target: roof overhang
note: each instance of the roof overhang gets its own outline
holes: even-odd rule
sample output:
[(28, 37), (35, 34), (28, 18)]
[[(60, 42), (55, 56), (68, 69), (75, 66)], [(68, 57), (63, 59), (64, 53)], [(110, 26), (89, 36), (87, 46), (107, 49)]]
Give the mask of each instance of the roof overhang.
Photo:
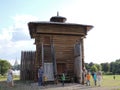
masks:
[[(45, 26), (49, 25), (50, 27), (54, 25), (68, 27), (73, 27), (74, 29), (74, 27), (78, 28), (81, 27), (85, 28), (86, 32), (86, 33), (94, 27), (91, 25), (86, 25), (80, 24), (70, 23), (56, 22), (29, 22), (28, 25), (31, 38), (35, 38), (33, 36), (33, 34), (35, 34), (37, 30), (36, 30), (38, 26)], [(55, 34), (54, 31), (53, 34)], [(69, 29), (68, 28), (68, 30), (69, 30)], [(44, 34), (45, 34), (45, 33), (44, 32)], [(76, 35), (77, 35), (77, 34), (76, 33)], [(79, 34), (78, 33), (78, 35), (79, 35)]]

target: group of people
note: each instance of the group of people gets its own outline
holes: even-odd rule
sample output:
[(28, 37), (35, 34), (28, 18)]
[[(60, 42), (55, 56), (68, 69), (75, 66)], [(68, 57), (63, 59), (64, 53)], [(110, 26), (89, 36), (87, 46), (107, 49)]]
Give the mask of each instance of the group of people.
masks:
[[(90, 86), (91, 77), (91, 75), (94, 81), (94, 85), (97, 86), (95, 85), (101, 86), (102, 76), (102, 72), (100, 71), (96, 72), (92, 72), (94, 73), (87, 72), (86, 76), (85, 74), (86, 81), (86, 85), (89, 86)], [(38, 70), (38, 86), (47, 85), (47, 79), (48, 79), (44, 74), (43, 69), (41, 66)], [(13, 87), (14, 86), (13, 77), (13, 73), (11, 68), (9, 68), (7, 75), (7, 80), (8, 86)], [(64, 72), (61, 77), (62, 82), (62, 86), (64, 86), (65, 76)]]
[[(86, 81), (86, 85), (89, 86), (90, 86), (91, 77), (91, 75), (94, 81), (94, 85), (96, 86), (98, 86), (96, 85), (101, 86), (102, 76), (102, 72), (100, 71), (96, 72), (92, 72), (94, 73), (87, 72), (86, 76), (85, 74)], [(47, 78), (44, 74), (43, 69), (41, 66), (39, 70), (38, 68), (38, 84), (39, 86), (44, 85), (46, 85), (47, 79)], [(62, 82), (62, 86), (64, 86), (65, 76), (64, 72), (61, 77)]]
[[(41, 66), (40, 69), (38, 71), (38, 84), (39, 86), (44, 85), (48, 84), (46, 83), (47, 81), (47, 77), (44, 75), (43, 77), (43, 68)], [(13, 71), (11, 67), (9, 67), (7, 74), (7, 84), (9, 87), (13, 87), (14, 86), (13, 75)], [(44, 82), (43, 83), (43, 81), (44, 81)]]
[(101, 86), (101, 82), (103, 77), (102, 76), (102, 72), (100, 71), (96, 72), (92, 72), (94, 73), (90, 74), (90, 72), (87, 72), (86, 77), (86, 85), (90, 86), (91, 75), (92, 75), (92, 77), (94, 81), (94, 85), (96, 86), (98, 86), (96, 85)]
[[(46, 86), (47, 84), (48, 79), (47, 76), (45, 76), (42, 65), (38, 70), (38, 86)], [(61, 77), (62, 82), (62, 86), (64, 86), (65, 76), (64, 72)], [(57, 76), (56, 77), (57, 79)], [(56, 81), (56, 83), (57, 83), (57, 82)]]

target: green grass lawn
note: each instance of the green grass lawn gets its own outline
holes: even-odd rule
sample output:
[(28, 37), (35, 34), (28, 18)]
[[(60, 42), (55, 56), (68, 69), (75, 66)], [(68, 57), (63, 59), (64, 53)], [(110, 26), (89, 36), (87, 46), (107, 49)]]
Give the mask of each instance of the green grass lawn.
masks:
[[(0, 81), (6, 81), (7, 80), (7, 76), (0, 76)], [(19, 76), (14, 76), (14, 80), (19, 80), (20, 79)]]
[[(102, 86), (100, 87), (114, 87), (118, 86), (117, 89), (111, 89), (114, 90), (120, 90), (120, 87), (119, 89), (120, 85), (120, 75), (116, 75), (116, 79), (114, 81), (113, 76), (114, 75), (103, 75)], [(17, 90), (16, 88), (21, 87), (18, 85), (26, 85), (26, 82), (24, 82), (20, 81), (18, 76), (14, 76), (14, 78), (16, 86), (15, 85), (14, 89), (12, 87), (12, 90)], [(4, 76), (0, 77), (0, 79), (1, 85), (3, 83), (4, 86), (1, 87), (0, 90), (4, 90), (1, 88), (6, 88), (5, 85), (6, 85), (5, 80), (6, 82), (6, 76)], [(91, 86), (94, 87), (93, 77), (92, 79), (91, 77)], [(9, 89), (4, 89), (7, 90)], [(11, 90), (10, 88), (9, 90)], [(2, 81), (3, 81), (3, 82), (2, 83)]]
[[(120, 86), (120, 75), (116, 75), (115, 81), (113, 78), (113, 75), (103, 75), (102, 86), (108, 87), (111, 86), (111, 87), (114, 86)], [(6, 78), (8, 77), (4, 76), (0, 76), (0, 81), (6, 81)], [(17, 81), (20, 79), (19, 76), (14, 76), (14, 80), (18, 80)], [(93, 78), (91, 78), (91, 86), (94, 86)]]
[[(116, 77), (114, 81), (113, 76), (114, 75), (103, 75), (102, 85), (103, 87), (107, 87), (120, 86), (120, 75), (116, 75), (115, 77)], [(91, 78), (91, 85), (94, 86), (93, 78)]]

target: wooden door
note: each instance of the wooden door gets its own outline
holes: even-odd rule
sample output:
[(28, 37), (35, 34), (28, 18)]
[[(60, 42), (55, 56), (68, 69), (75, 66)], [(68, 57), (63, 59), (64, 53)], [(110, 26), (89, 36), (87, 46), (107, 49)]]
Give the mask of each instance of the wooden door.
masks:
[(47, 76), (49, 82), (50, 81), (54, 81), (53, 66), (53, 63), (44, 63), (44, 75)]
[(60, 74), (67, 72), (66, 71), (66, 64), (64, 63), (57, 63), (57, 73)]

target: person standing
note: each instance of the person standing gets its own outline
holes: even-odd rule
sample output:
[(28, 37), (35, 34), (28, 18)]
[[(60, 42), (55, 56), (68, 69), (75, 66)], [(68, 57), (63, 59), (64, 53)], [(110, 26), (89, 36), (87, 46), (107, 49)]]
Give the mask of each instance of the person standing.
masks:
[(87, 82), (86, 77), (87, 71), (84, 67), (82, 74), (82, 79), (83, 77), (82, 83), (83, 85), (86, 84), (86, 80)]
[(97, 75), (95, 71), (93, 76), (95, 87), (97, 84)]
[(10, 67), (7, 73), (7, 80), (8, 86), (13, 87), (14, 86), (13, 77), (13, 72), (11, 68), (12, 67)]
[(102, 77), (102, 73), (103, 72), (99, 71), (97, 73), (97, 78), (98, 86), (101, 86)]
[(61, 77), (62, 81), (62, 86), (64, 86), (65, 76), (64, 72)]
[(54, 82), (57, 86), (58, 82), (58, 75), (55, 75), (55, 80)]
[(114, 81), (115, 79), (115, 74), (113, 77)]
[(90, 86), (90, 82), (91, 76), (89, 71), (86, 76), (87, 82), (86, 81), (87, 86)]
[(93, 70), (91, 74), (93, 79), (94, 79), (94, 73)]
[(43, 70), (42, 65), (38, 70), (38, 86), (42, 86), (43, 82)]
[(47, 84), (47, 81), (48, 79), (46, 75), (44, 75), (43, 78), (44, 86), (48, 85)]

